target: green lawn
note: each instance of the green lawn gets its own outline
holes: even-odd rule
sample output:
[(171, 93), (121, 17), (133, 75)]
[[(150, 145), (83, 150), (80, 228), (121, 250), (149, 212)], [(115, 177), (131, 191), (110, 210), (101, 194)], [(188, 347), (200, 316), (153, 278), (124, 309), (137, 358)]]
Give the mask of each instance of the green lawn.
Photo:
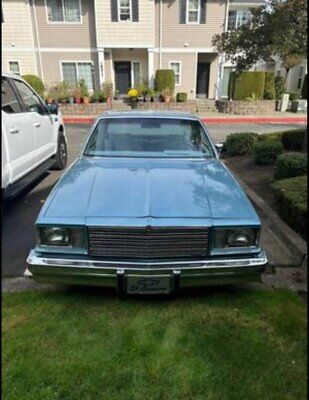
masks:
[(214, 289), (182, 294), (176, 298), (122, 298), (96, 290), (71, 290), (60, 292), (35, 292), (8, 294), (3, 295), (2, 356), (3, 400), (48, 400), (52, 399), (77, 400), (132, 400), (169, 400), (199, 400), (275, 400), (306, 399), (306, 306), (298, 296), (289, 291), (265, 291), (230, 288)]

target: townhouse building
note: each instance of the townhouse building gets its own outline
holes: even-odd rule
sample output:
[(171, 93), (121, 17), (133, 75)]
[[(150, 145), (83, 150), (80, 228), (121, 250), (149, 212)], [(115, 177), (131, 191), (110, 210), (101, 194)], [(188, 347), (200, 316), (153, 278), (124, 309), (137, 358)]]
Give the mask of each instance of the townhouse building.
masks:
[[(260, 6), (264, 0), (3, 0), (2, 47), (2, 69), (21, 74), (35, 74), (40, 76), (47, 87), (64, 80), (76, 85), (80, 78), (84, 78), (90, 90), (100, 87), (106, 81), (111, 82), (120, 94), (126, 94), (129, 88), (137, 85), (145, 79), (153, 86), (156, 69), (174, 69), (176, 84), (176, 92), (186, 92), (189, 98), (227, 98), (228, 79), (233, 67), (212, 45), (213, 36), (228, 29), (233, 29), (250, 19), (250, 8)], [(289, 90), (300, 90), (302, 80), (307, 70), (306, 62), (294, 68), (290, 75)], [(257, 65), (253, 69), (270, 69), (282, 74), (279, 62), (272, 65)]]

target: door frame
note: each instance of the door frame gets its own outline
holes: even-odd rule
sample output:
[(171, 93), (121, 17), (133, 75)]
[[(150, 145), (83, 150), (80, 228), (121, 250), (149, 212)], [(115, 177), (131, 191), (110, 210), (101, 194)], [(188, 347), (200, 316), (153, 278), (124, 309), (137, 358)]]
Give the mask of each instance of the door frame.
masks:
[[(115, 65), (118, 63), (125, 63), (129, 65), (128, 78), (129, 76), (129, 89), (132, 85), (132, 61), (128, 60), (113, 60), (114, 79), (115, 86), (115, 90), (119, 90), (116, 86), (117, 75)], [(119, 91), (119, 95), (122, 96), (126, 95), (126, 93), (120, 93)]]
[[(210, 74), (211, 62), (209, 61), (198, 61), (198, 59), (197, 58), (196, 71), (196, 86), (195, 88), (196, 98), (204, 98), (208, 99), (209, 97), (209, 92)], [(198, 68), (199, 64), (208, 64), (208, 86), (207, 84), (205, 95), (203, 94), (199, 94), (197, 90), (198, 82)]]

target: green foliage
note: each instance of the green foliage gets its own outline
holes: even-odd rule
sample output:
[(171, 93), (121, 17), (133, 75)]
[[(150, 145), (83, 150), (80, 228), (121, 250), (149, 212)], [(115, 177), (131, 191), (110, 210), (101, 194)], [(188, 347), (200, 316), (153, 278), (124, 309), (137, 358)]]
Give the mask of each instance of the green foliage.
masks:
[(285, 82), (284, 78), (280, 76), (276, 76), (275, 79), (275, 98), (277, 99), (281, 99), (281, 97), (285, 90)]
[(177, 102), (186, 102), (187, 100), (187, 93), (183, 92), (179, 92), (178, 94), (177, 92), (176, 98)]
[(236, 29), (218, 34), (213, 37), (212, 43), (217, 49), (218, 53), (224, 53), (236, 66), (237, 71), (242, 71), (247, 70), (259, 60), (270, 61), (273, 55), (279, 56), (283, 66), (287, 71), (291, 68), (299, 63), (307, 54), (307, 0), (290, 0), (282, 1), (272, 0), (265, 2), (261, 6), (251, 10), (252, 16), (250, 23), (244, 24), (240, 26)]
[(268, 140), (264, 141), (259, 141), (255, 144), (254, 149), (254, 160), (257, 165), (265, 165), (270, 164), (275, 162), (279, 154), (280, 155), (281, 154), (283, 150), (283, 146), (281, 142), (276, 140)]
[(274, 177), (276, 180), (289, 178), (303, 175), (307, 174), (307, 155), (299, 153), (292, 153), (288, 154), (283, 154), (278, 157), (275, 166), (274, 173)]
[(101, 90), (100, 89), (96, 89), (96, 91), (95, 89), (92, 95), (91, 94), (90, 101), (93, 103), (103, 102), (107, 99), (105, 99), (103, 94)]
[(272, 100), (275, 99), (275, 74), (272, 72), (265, 72), (265, 77), (264, 96), (263, 94), (264, 99)]
[(297, 129), (293, 130), (289, 130), (282, 133), (282, 141), (283, 145), (286, 150), (296, 151), (300, 151), (302, 150), (305, 137), (306, 134), (307, 136), (307, 130), (305, 129)]
[(235, 79), (231, 86), (234, 86), (234, 90), (232, 93), (232, 98), (235, 100), (246, 100), (251, 97), (257, 100), (263, 99), (265, 83), (265, 72), (255, 71), (251, 71), (249, 72), (243, 72), (235, 75)]
[(289, 94), (289, 100), (292, 101), (297, 100), (299, 96), (297, 92), (288, 92)]
[(173, 70), (169, 69), (165, 70), (157, 70), (155, 76), (155, 90), (159, 92), (163, 92), (164, 90), (168, 88), (172, 94), (174, 93), (175, 85), (175, 75)]
[(232, 156), (237, 155), (249, 154), (252, 152), (256, 138), (256, 134), (254, 133), (248, 132), (250, 133), (235, 133), (228, 135), (225, 144), (225, 148), (227, 153)]
[(281, 141), (282, 136), (282, 132), (273, 132), (271, 133), (263, 134), (258, 136), (258, 141), (263, 141), (274, 140)]
[(35, 75), (23, 75), (22, 77), (39, 95), (39, 96), (43, 97), (44, 95), (45, 88), (41, 78)]
[(307, 88), (308, 90), (307, 84), (308, 86), (307, 73), (304, 78), (304, 81), (303, 82), (301, 95), (302, 99), (307, 99)]
[(81, 91), (81, 96), (82, 98), (87, 97), (89, 97), (89, 94), (88, 87), (84, 79), (80, 79), (79, 83), (79, 87)]
[(102, 88), (102, 93), (104, 98), (106, 99), (112, 96), (113, 94), (113, 86), (111, 82), (106, 81), (106, 82), (103, 83)]
[(281, 180), (274, 183), (273, 186), (277, 210), (282, 219), (290, 225), (293, 229), (299, 233), (307, 240), (307, 217), (308, 219), (307, 210), (307, 175), (297, 177)]

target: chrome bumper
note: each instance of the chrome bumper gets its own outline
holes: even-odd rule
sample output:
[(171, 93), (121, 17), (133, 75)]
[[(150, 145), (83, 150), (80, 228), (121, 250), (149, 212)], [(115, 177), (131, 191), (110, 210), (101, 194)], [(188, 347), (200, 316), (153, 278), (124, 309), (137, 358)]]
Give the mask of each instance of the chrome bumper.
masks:
[(151, 263), (137, 262), (117, 262), (71, 258), (59, 258), (49, 257), (38, 253), (33, 249), (27, 258), (27, 262), (29, 266), (24, 275), (40, 282), (53, 283), (89, 285), (111, 287), (121, 292), (126, 291), (126, 278), (131, 275), (137, 275), (143, 277), (153, 277), (167, 275), (171, 277), (172, 281), (172, 291), (176, 291), (181, 288), (237, 283), (252, 281), (259, 281), (267, 263), (266, 253), (262, 250), (259, 254), (245, 258), (233, 256), (232, 258), (220, 258), (189, 262), (155, 262)]

